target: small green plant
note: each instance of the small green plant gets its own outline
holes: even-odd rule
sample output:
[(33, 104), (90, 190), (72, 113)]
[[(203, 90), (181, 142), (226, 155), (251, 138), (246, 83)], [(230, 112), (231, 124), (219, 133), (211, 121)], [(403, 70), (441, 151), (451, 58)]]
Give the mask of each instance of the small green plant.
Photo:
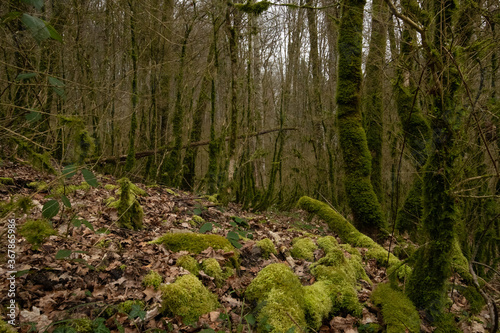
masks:
[(133, 185), (128, 178), (123, 178), (118, 181), (121, 187), (121, 192), (117, 207), (119, 216), (118, 223), (119, 226), (124, 228), (136, 230), (142, 229), (142, 222), (144, 214), (143, 210), (136, 198), (136, 194), (135, 194), (137, 186)]
[(49, 221), (42, 219), (37, 220), (30, 220), (26, 221), (20, 229), (19, 234), (25, 238), (31, 244), (33, 250), (37, 250), (41, 244), (43, 244), (46, 239), (47, 238), (52, 235), (56, 235), (57, 233), (52, 227)]
[(142, 281), (143, 286), (147, 287), (151, 286), (155, 288), (153, 289), (157, 289), (160, 285), (162, 283), (163, 279), (159, 273), (155, 271), (151, 270), (151, 272), (150, 270), (146, 276), (145, 275)]

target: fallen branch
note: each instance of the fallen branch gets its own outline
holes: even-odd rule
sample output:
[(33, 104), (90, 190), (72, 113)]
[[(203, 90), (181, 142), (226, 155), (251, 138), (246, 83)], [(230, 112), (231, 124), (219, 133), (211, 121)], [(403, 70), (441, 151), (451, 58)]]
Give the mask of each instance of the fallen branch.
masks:
[[(258, 136), (274, 132), (283, 131), (288, 131), (299, 130), (293, 127), (289, 127), (287, 128), (280, 128), (270, 129), (262, 131), (238, 136), (237, 139), (244, 139)], [(87, 162), (92, 163), (102, 163), (100, 164), (109, 163), (125, 162), (127, 158), (127, 155), (122, 155), (118, 157), (96, 158)], [(143, 158), (157, 154), (163, 153), (173, 148), (170, 147), (161, 147), (157, 149), (139, 152), (135, 154), (135, 159)], [(201, 146), (207, 145), (211, 142), (209, 140), (193, 142), (186, 144), (181, 148), (184, 149)], [(228, 141), (232, 138), (226, 137), (224, 141)]]

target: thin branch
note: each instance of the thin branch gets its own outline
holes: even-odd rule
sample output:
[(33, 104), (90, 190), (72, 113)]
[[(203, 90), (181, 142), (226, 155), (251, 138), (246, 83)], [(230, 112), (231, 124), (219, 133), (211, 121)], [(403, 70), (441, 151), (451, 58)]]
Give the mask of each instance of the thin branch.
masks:
[[(291, 127), (287, 128), (278, 128), (266, 130), (254, 133), (246, 134), (238, 136), (237, 139), (245, 139), (279, 131), (291, 131), (298, 130), (298, 128)], [(136, 159), (142, 158), (161, 153), (163, 153), (172, 148), (168, 147), (161, 147), (157, 149), (139, 152), (134, 155)], [(122, 155), (118, 157), (110, 157), (102, 159), (98, 158), (90, 160), (89, 163), (113, 163), (126, 161), (128, 155)], [(210, 140), (206, 140), (202, 141), (192, 142), (187, 144), (180, 148), (182, 149), (186, 149), (191, 147), (195, 147), (207, 145), (210, 143)], [(225, 141), (229, 141), (231, 138), (226, 136)]]
[(402, 20), (412, 28), (414, 29), (422, 35), (426, 34), (424, 28), (407, 16), (399, 12), (393, 2), (389, 0), (385, 0), (385, 1), (395, 16)]

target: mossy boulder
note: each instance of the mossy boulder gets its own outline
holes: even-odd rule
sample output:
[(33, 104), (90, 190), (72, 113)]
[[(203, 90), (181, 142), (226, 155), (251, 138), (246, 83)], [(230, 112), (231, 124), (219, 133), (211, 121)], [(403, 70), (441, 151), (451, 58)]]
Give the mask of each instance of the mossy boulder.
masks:
[(257, 317), (260, 329), (272, 332), (285, 332), (294, 327), (297, 329), (297, 324), (301, 327), (305, 327), (306, 323), (305, 318), (305, 313), (304, 290), (298, 277), (292, 271), (289, 267), (284, 264), (270, 264), (260, 271), (257, 276), (246, 289), (245, 295), (247, 299), (263, 306), (260, 311)]
[(318, 248), (311, 238), (295, 238), (292, 242), (293, 246), (290, 252), (293, 257), (299, 259), (304, 259), (310, 261), (314, 261), (314, 251)]
[(388, 284), (379, 284), (372, 294), (371, 298), (375, 305), (379, 306), (382, 310), (382, 314), (386, 328), (386, 333), (413, 332), (420, 332), (420, 319), (419, 314), (412, 302), (408, 299), (406, 295), (399, 291), (394, 289)]
[(257, 246), (261, 249), (262, 255), (263, 258), (267, 259), (269, 258), (271, 253), (276, 255), (277, 251), (275, 246), (273, 242), (268, 238), (264, 238), (256, 243), (256, 247)]
[(42, 219), (37, 220), (28, 220), (23, 224), (19, 230), (19, 234), (25, 238), (32, 245), (32, 249), (37, 250), (39, 247), (49, 236), (58, 234), (55, 230), (54, 230), (49, 221)]
[(197, 276), (199, 275), (199, 271), (200, 269), (198, 263), (192, 256), (188, 255), (184, 255), (177, 259), (176, 265), (182, 267), (194, 275)]
[(305, 313), (307, 322), (314, 328), (316, 329), (320, 327), (322, 323), (323, 319), (325, 319), (333, 309), (333, 304), (332, 300), (331, 293), (332, 288), (330, 283), (326, 281), (318, 281), (313, 284), (309, 286), (304, 286), (304, 291)]
[(203, 314), (216, 310), (219, 306), (216, 295), (212, 294), (194, 275), (189, 274), (179, 277), (173, 284), (163, 285), (159, 288), (162, 292), (162, 306), (166, 315), (182, 317), (183, 323), (191, 323), (196, 321)]

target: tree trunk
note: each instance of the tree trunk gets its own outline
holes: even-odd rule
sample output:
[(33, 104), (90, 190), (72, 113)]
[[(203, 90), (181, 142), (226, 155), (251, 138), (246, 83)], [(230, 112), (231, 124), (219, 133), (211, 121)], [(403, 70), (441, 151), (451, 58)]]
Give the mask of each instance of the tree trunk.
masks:
[(362, 77), (361, 66), (363, 12), (365, 1), (361, 0), (348, 0), (343, 4), (338, 43), (339, 57), (339, 72), (337, 92), (338, 116), (338, 125), (340, 140), (340, 145), (343, 153), (345, 173), (345, 184), (349, 205), (352, 211), (355, 223), (360, 231), (375, 238), (380, 236), (385, 226), (382, 210), (372, 186), (370, 179), (371, 169), (371, 158), (367, 143), (366, 135), (362, 125), (360, 98), (360, 92)]

